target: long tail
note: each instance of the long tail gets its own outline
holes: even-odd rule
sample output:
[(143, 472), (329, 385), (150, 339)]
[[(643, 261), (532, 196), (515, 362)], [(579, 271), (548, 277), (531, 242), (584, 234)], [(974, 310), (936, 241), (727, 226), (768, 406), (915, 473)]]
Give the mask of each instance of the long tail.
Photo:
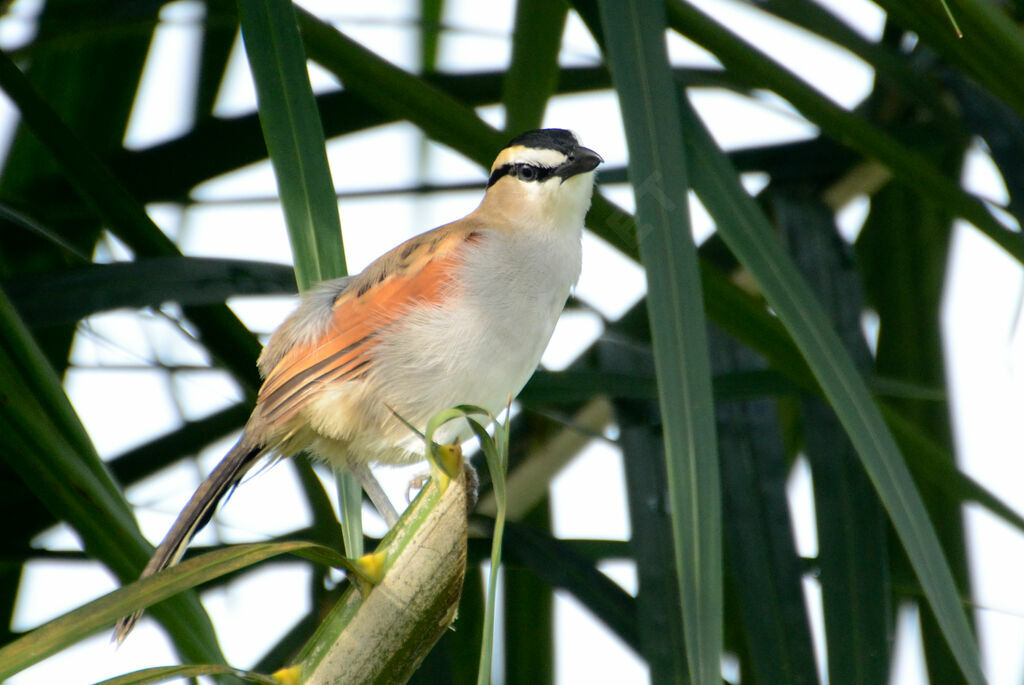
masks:
[[(210, 520), (218, 504), (242, 478), (257, 460), (262, 452), (262, 446), (254, 445), (244, 434), (241, 438), (199, 487), (188, 502), (144, 569), (140, 578), (144, 578), (178, 563), (195, 534)], [(125, 639), (142, 615), (142, 610), (131, 615), (121, 618), (116, 625), (113, 639), (119, 644)]]

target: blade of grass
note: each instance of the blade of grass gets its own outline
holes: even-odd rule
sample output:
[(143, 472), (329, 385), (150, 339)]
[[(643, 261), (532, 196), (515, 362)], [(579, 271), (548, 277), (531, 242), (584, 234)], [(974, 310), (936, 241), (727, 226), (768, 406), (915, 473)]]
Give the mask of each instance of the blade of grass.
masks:
[(198, 121), (212, 113), (226, 73), (234, 42), (238, 29), (237, 7), (233, 0), (206, 0), (204, 21), (202, 27), (201, 50), (199, 57), (199, 65), (196, 71), (198, 78), (195, 89), (194, 108), (194, 118)]
[[(891, 184), (873, 195), (869, 212), (855, 246), (869, 304), (878, 315), (879, 328), (874, 365), (877, 373), (938, 387), (946, 387), (944, 349), (941, 321), (954, 217), (932, 198), (912, 192), (900, 184)], [(915, 473), (918, 487), (943, 546), (961, 596), (970, 596), (965, 533), (959, 507), (950, 507), (938, 488)], [(949, 407), (946, 402), (923, 401), (910, 398), (890, 397), (886, 401), (931, 436), (955, 469)], [(945, 685), (963, 682), (930, 609), (925, 605), (920, 608), (921, 633), (930, 684)], [(931, 126), (921, 122), (917, 148), (950, 173), (961, 167), (967, 141), (944, 138)], [(905, 575), (906, 562), (898, 555), (892, 555), (893, 576)]]
[(274, 169), (291, 245), (299, 289), (304, 290), (322, 280), (343, 276), (347, 273), (336, 199), (326, 155), (324, 134), (309, 80), (305, 54), (291, 0), (239, 0), (240, 19), (246, 51), (256, 88), (260, 120), (269, 155)]
[(444, 0), (420, 0), (420, 65), (423, 72), (430, 73), (435, 71), (440, 42), (441, 24), (444, 12)]
[[(630, 535), (629, 548), (636, 563), (638, 586), (636, 594), (636, 609), (643, 618), (638, 625), (640, 651), (646, 660), (652, 683), (687, 683), (686, 649), (681, 624), (678, 618), (679, 592), (674, 569), (674, 547), (665, 544), (672, 534), (667, 497), (664, 437), (658, 422), (657, 395), (652, 383), (645, 401), (638, 399), (617, 399), (614, 404), (629, 506)], [(601, 369), (613, 369), (654, 377), (654, 363), (649, 350), (634, 344), (616, 344), (612, 338), (599, 348), (599, 364)]]
[[(269, 155), (274, 169), (291, 245), (297, 282), (301, 292), (324, 279), (341, 277), (347, 273), (336, 198), (327, 159), (323, 129), (309, 80), (305, 52), (291, 0), (239, 0), (240, 21), (248, 58), (256, 87), (260, 120)], [(339, 468), (335, 473), (346, 549), (351, 557), (362, 556), (362, 490), (353, 474)]]
[(722, 620), (721, 516), (718, 462), (710, 373), (699, 270), (688, 215), (686, 156), (679, 124), (678, 105), (664, 41), (665, 25), (664, 5), (653, 1), (626, 3), (604, 0), (598, 2), (603, 26), (614, 26), (616, 31), (606, 31), (604, 46), (623, 114), (630, 157), (629, 167), (637, 205), (637, 239), (647, 278), (647, 298), (663, 425), (675, 559), (690, 680), (695, 685), (717, 685), (721, 682)]
[(557, 87), (559, 73), (558, 54), (569, 8), (566, 0), (522, 0), (516, 4), (515, 23), (512, 38), (512, 55), (503, 86), (502, 102), (506, 113), (504, 131), (511, 136), (527, 130), (540, 127), (547, 102)]
[(824, 618), (829, 682), (846, 682), (857, 685), (885, 682), (889, 671), (893, 632), (892, 585), (889, 569), (889, 529), (870, 483), (842, 427), (829, 407), (819, 398), (807, 397), (802, 404), (803, 425), (814, 427), (806, 431), (805, 451), (811, 467), (818, 541), (818, 563)]
[(245, 294), (290, 294), (295, 292), (294, 273), (288, 266), (254, 261), (189, 257), (154, 257), (104, 264), (96, 264), (12, 279), (3, 283), (3, 287), (25, 321), (32, 327), (76, 322), (94, 313), (120, 308), (159, 307), (162, 303), (173, 301), (186, 305), (223, 303), (228, 297)]
[(477, 681), (478, 685), (488, 685), (491, 681), (492, 665), (492, 657), (494, 646), (494, 620), (497, 598), (497, 582), (501, 561), (507, 502), (505, 482), (508, 458), (508, 412), (504, 424), (495, 423), (495, 435), (493, 439), (477, 421), (467, 418), (474, 433), (477, 437), (485, 455), (497, 504), (497, 509), (492, 536), (492, 546), (480, 657)]
[[(504, 637), (504, 683), (528, 682), (532, 685), (555, 685), (555, 657), (556, 631), (554, 609), (554, 594), (548, 585), (524, 569), (504, 564), (502, 603), (499, 615), (503, 617), (502, 633)], [(549, 534), (551, 530), (551, 501), (546, 497), (522, 518), (523, 524)], [(534, 437), (533, 432), (528, 429), (528, 435)]]
[[(944, 349), (941, 321), (954, 218), (931, 198), (911, 192), (899, 185), (891, 185), (876, 193), (856, 246), (870, 304), (880, 317), (875, 364), (877, 372), (924, 384), (946, 388)], [(960, 507), (949, 507), (946, 498), (927, 480), (917, 476), (917, 482), (952, 569), (962, 597), (970, 595), (965, 533)], [(942, 448), (945, 457), (955, 469), (950, 409), (947, 403), (893, 396), (886, 401), (931, 436)], [(962, 682), (951, 655), (927, 605), (920, 611), (921, 631), (930, 683), (937, 685)], [(919, 146), (949, 171), (960, 167), (966, 141), (959, 143), (928, 134), (935, 129), (928, 127)], [(897, 555), (892, 564), (906, 565)]]
[(695, 177), (697, 191), (731, 250), (750, 272), (805, 357), (850, 438), (891, 519), (959, 665), (968, 681), (979, 685), (984, 682), (977, 645), (961, 605), (951, 573), (934, 530), (903, 458), (863, 381), (807, 285), (780, 246), (767, 220), (741, 185), (733, 169), (685, 98), (679, 99), (683, 125), (689, 130), (688, 149), (695, 168), (702, 169)]
[(106, 467), (102, 462), (61, 385), (60, 380), (45, 359), (35, 340), (4, 291), (0, 289), (0, 359), (11, 379), (1, 385), (7, 397), (3, 409), (20, 416), (26, 425), (32, 425), (38, 438), (58, 437), (82, 457), (80, 462), (90, 473), (117, 516), (130, 518), (130, 510)]
[(333, 550), (313, 543), (297, 541), (238, 545), (187, 560), (176, 566), (116, 590), (43, 625), (16, 641), (0, 648), (0, 678), (5, 678), (85, 638), (97, 631), (109, 628), (119, 617), (169, 598), (180, 592), (222, 575), (272, 557), (288, 553), (297, 554), (318, 560), (342, 561)]
[(364, 546), (362, 522), (362, 512), (363, 490), (358, 480), (350, 473), (341, 469), (334, 469), (334, 475), (339, 507), (341, 514), (341, 530), (346, 554), (353, 558), (361, 557), (364, 552)]
[[(810, 685), (819, 681), (802, 587), (803, 562), (797, 555), (788, 509), (786, 485), (787, 470), (774, 402), (765, 399), (739, 402), (723, 402), (716, 397), (716, 411), (721, 458), (725, 557), (736, 586), (739, 621), (747, 647), (747, 669), (741, 675), (757, 683), (781, 683)], [(718, 371), (758, 368), (764, 363), (759, 357), (713, 327), (710, 333), (712, 365)]]
[(105, 680), (95, 685), (148, 685), (183, 678), (193, 678), (205, 675), (233, 675), (247, 682), (258, 683), (264, 685), (281, 685), (279, 680), (272, 677), (251, 671), (247, 671), (222, 665), (206, 664), (196, 665), (156, 667), (144, 669)]
[[(804, 449), (811, 468), (818, 536), (818, 560), (830, 681), (864, 685), (886, 681), (889, 672), (894, 618), (890, 600), (893, 591), (889, 569), (890, 536), (883, 509), (853, 447), (831, 409), (818, 396), (801, 397)], [(797, 266), (815, 292), (859, 370), (871, 370), (872, 359), (861, 330), (861, 315), (864, 305), (859, 271), (854, 267), (837, 232), (832, 211), (820, 201), (807, 200), (818, 196), (805, 184), (772, 184), (768, 187), (768, 200), (775, 222)]]

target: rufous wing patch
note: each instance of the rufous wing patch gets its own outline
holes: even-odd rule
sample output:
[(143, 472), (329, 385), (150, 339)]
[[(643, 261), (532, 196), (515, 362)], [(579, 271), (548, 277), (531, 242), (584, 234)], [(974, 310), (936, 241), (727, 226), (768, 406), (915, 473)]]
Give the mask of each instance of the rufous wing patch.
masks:
[(434, 231), (401, 245), (385, 255), (359, 275), (334, 303), (331, 315), (332, 323), (321, 337), (313, 342), (292, 347), (270, 372), (260, 390), (257, 406), (260, 416), (271, 425), (280, 426), (296, 415), (309, 399), (328, 385), (353, 381), (373, 371), (375, 352), (381, 336), (413, 306), (440, 302), (449, 294), (453, 275), (462, 257), (462, 249), (479, 239), (479, 232), (463, 232), (434, 235)]

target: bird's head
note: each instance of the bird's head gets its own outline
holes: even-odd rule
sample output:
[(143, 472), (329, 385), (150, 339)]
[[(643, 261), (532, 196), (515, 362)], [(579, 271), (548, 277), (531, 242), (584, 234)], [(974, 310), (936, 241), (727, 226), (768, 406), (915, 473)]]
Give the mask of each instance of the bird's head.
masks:
[(541, 129), (527, 132), (513, 138), (499, 154), (492, 166), (485, 198), (486, 205), (507, 215), (528, 217), (532, 223), (544, 220), (559, 224), (570, 222), (575, 225), (581, 223), (590, 204), (596, 167), (603, 162), (602, 157), (594, 151), (580, 145), (575, 135), (569, 131), (561, 129)]

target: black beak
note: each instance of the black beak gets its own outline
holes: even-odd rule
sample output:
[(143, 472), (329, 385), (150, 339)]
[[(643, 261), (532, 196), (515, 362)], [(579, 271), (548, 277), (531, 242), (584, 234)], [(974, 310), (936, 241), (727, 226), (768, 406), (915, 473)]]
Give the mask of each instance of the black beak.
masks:
[(600, 155), (592, 150), (584, 147), (577, 147), (569, 153), (568, 159), (554, 170), (555, 175), (562, 178), (563, 182), (567, 179), (578, 174), (592, 171), (600, 164), (604, 161)]

